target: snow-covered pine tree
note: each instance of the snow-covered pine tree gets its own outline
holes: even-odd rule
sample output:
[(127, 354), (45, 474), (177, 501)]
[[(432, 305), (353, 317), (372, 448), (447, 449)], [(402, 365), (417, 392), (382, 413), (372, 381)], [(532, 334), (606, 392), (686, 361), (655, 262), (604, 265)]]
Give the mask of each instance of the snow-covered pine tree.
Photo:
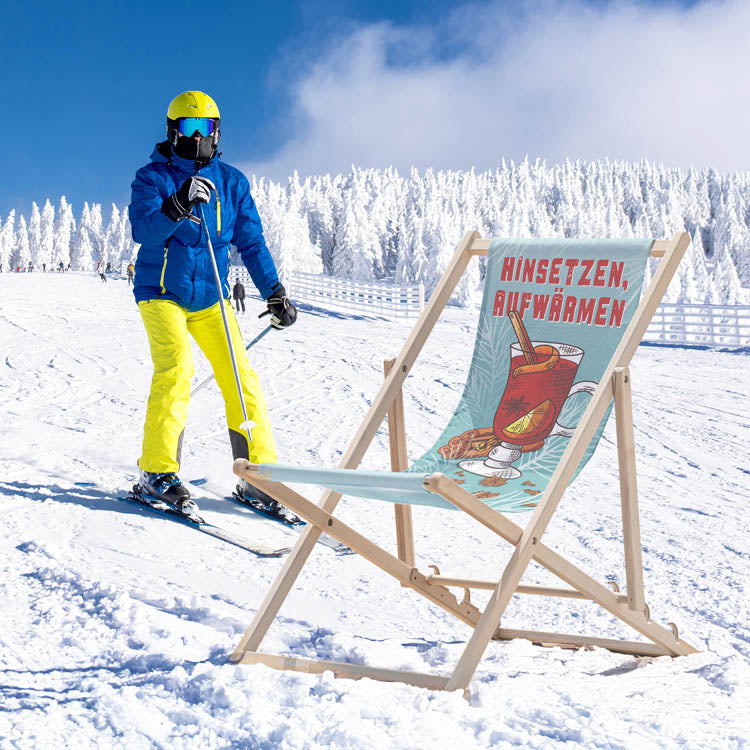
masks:
[(41, 212), (40, 231), (40, 242), (37, 252), (37, 257), (35, 263), (37, 270), (44, 268), (48, 271), (52, 269), (52, 262), (54, 250), (54, 233), (55, 211), (49, 200), (47, 199)]
[(119, 262), (122, 250), (120, 246), (120, 228), (121, 222), (119, 210), (114, 202), (112, 205), (110, 221), (103, 233), (102, 246), (102, 253), (103, 263), (109, 262), (113, 264), (113, 270), (120, 271)]
[(87, 228), (90, 242), (93, 249), (93, 257), (96, 262), (101, 261), (102, 267), (106, 266), (107, 261), (112, 259), (107, 257), (104, 241), (104, 232), (103, 225), (102, 208), (101, 204), (95, 203), (91, 205), (88, 226)]
[(700, 303), (705, 301), (708, 291), (709, 279), (705, 263), (705, 254), (700, 231), (696, 228), (692, 241), (680, 266), (677, 273), (680, 283), (680, 292), (676, 302), (685, 303)]
[(723, 246), (717, 253), (713, 272), (711, 276), (709, 290), (706, 301), (711, 304), (726, 305), (748, 304), (749, 300), (746, 290), (743, 290), (729, 251), (729, 247)]
[(309, 177), (304, 184), (304, 193), (302, 207), (303, 214), (307, 216), (309, 237), (311, 243), (320, 249), (321, 261), (323, 268), (326, 272), (330, 272), (330, 262), (334, 241), (333, 205), (331, 195), (333, 189), (330, 175), (325, 175), (312, 181)]
[(128, 209), (124, 208), (120, 215), (120, 222), (118, 230), (119, 267), (125, 267), (130, 263), (135, 262), (139, 246), (132, 241), (132, 234), (128, 214)]
[(74, 271), (91, 271), (95, 268), (94, 255), (94, 247), (90, 237), (90, 221), (91, 217), (89, 205), (85, 203), (81, 219), (71, 249), (71, 266)]
[(12, 256), (11, 263), (13, 269), (20, 268), (25, 270), (30, 262), (32, 257), (30, 245), (30, 236), (25, 218), (22, 214), (19, 219), (14, 252)]
[(30, 254), (31, 252), (30, 262), (33, 262), (37, 267), (41, 267), (39, 259), (39, 255), (41, 251), (41, 214), (38, 206), (36, 202), (32, 202), (32, 211), (30, 221), (28, 227), (28, 235)]
[(16, 240), (14, 228), (15, 226), (15, 211), (11, 210), (4, 223), (0, 222), (0, 272), (13, 270), (11, 263), (16, 245)]
[(298, 176), (295, 171), (294, 179), (290, 181), (287, 192), (287, 198), (284, 212), (285, 216), (280, 234), (280, 253), (282, 261), (282, 270), (278, 273), (291, 283), (290, 275), (295, 272), (321, 274), (323, 269), (320, 249), (311, 242), (308, 219), (302, 212), (303, 192), (298, 180)]
[(66, 197), (62, 195), (57, 213), (57, 218), (54, 229), (53, 248), (53, 269), (56, 270), (61, 262), (66, 269), (70, 261), (71, 244), (75, 231), (75, 221), (71, 205), (67, 202)]
[(345, 199), (342, 207), (343, 213), (336, 228), (334, 253), (331, 262), (333, 276), (345, 278), (352, 278), (353, 257), (356, 249), (362, 242), (353, 204)]

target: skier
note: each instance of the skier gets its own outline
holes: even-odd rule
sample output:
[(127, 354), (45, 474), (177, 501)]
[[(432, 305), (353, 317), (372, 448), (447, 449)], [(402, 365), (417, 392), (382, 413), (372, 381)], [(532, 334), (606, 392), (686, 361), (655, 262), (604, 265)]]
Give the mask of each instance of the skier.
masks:
[(232, 291), (232, 295), (235, 301), (236, 309), (238, 313), (241, 306), (242, 313), (245, 314), (245, 305), (244, 301), (245, 295), (245, 291), (244, 287), (241, 283), (238, 276)]
[(131, 261), (127, 267), (127, 275), (128, 285), (132, 284), (134, 279), (134, 275), (135, 269), (134, 265)]
[[(296, 321), (296, 311), (280, 281), (263, 236), (261, 222), (245, 175), (221, 160), (216, 151), (220, 136), (220, 115), (216, 103), (202, 91), (186, 91), (171, 101), (167, 113), (167, 140), (156, 144), (150, 163), (137, 171), (129, 211), (133, 240), (141, 246), (137, 255), (134, 294), (148, 337), (154, 371), (146, 413), (138, 490), (189, 514), (198, 509), (178, 475), (193, 367), (188, 333), (192, 335), (211, 364), (223, 396), (233, 457), (245, 457), (257, 463), (276, 463), (276, 453), (267, 409), (257, 376), (250, 366), (229, 297), (229, 247), (234, 244), (267, 306), (274, 328), (286, 328)], [(226, 306), (248, 419), (254, 424), (248, 441), (219, 305)], [(209, 231), (222, 284), (222, 300), (218, 296), (205, 233)], [(243, 481), (238, 489), (267, 503), (273, 500)], [(204, 204), (205, 227), (191, 210), (199, 203)]]

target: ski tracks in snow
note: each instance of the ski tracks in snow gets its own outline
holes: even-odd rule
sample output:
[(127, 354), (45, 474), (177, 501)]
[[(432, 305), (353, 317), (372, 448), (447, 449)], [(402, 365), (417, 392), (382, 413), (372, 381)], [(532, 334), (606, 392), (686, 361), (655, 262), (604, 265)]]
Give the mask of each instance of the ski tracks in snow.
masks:
[[(5, 347), (0, 364), (0, 529), (6, 542), (0, 549), (0, 734), (3, 743), (44, 747), (427, 747), (570, 746), (741, 747), (749, 734), (744, 708), (750, 699), (749, 516), (747, 355), (642, 347), (632, 366), (647, 602), (658, 622), (674, 621), (702, 653), (682, 659), (639, 660), (598, 650), (574, 652), (541, 649), (524, 642), (491, 644), (472, 684), (472, 700), (402, 686), (232, 666), (226, 661), (283, 562), (255, 557), (165, 519), (147, 518), (100, 487), (125, 489), (135, 472), (151, 366), (137, 310), (125, 282), (102, 284), (94, 275), (0, 275), (0, 339)], [(268, 335), (248, 353), (266, 392), (281, 460), (306, 465), (337, 465), (383, 380), (382, 360), (397, 356), (412, 323), (302, 313), (295, 327)], [(316, 549), (262, 648), (269, 651), (441, 673), (450, 671), (469, 634), (464, 627), (358, 558)], [(544, 541), (597, 577), (624, 582), (613, 423), (609, 422), (600, 449), (565, 496)], [(459, 398), (473, 344), (473, 317), (465, 311), (449, 310), (404, 384), (409, 457), (413, 460), (433, 443)], [(418, 565), (439, 564), (444, 572), (483, 578), (501, 570), (511, 551), (488, 531), (447, 510), (413, 509)], [(193, 399), (181, 469), (186, 477), (207, 476), (231, 489), (234, 482), (221, 402), (213, 385)], [(586, 603), (514, 597), (503, 624), (620, 637), (631, 635)], [(395, 540), (391, 505), (345, 497), (339, 508), (342, 519), (393, 551)], [(254, 539), (260, 528), (228, 503), (209, 497), (199, 499), (207, 518)], [(363, 462), (365, 468), (388, 468), (387, 430), (383, 424)], [(533, 565), (527, 583), (559, 583)], [(239, 320), (248, 341), (258, 332), (254, 315)], [(38, 294), (57, 302), (56, 310), (38, 310)], [(316, 501), (321, 488), (299, 488)], [(97, 487), (75, 488), (76, 481), (92, 481)], [(199, 378), (208, 372), (196, 353)], [(482, 607), (486, 592), (471, 596)]]

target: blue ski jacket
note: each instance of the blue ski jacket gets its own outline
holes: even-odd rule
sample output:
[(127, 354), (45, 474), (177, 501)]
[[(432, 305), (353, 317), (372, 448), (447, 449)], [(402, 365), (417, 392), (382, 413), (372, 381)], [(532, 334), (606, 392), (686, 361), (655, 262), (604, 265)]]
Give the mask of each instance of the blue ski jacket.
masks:
[(187, 218), (176, 223), (161, 211), (163, 200), (176, 191), (188, 177), (198, 174), (211, 180), (217, 189), (209, 204), (202, 204), (223, 288), (223, 297), (228, 299), (230, 291), (228, 276), (231, 245), (235, 245), (263, 299), (269, 297), (280, 284), (274, 262), (265, 242), (260, 219), (250, 191), (248, 179), (239, 171), (216, 157), (200, 169), (196, 169), (196, 162), (175, 156), (168, 142), (157, 144), (151, 156), (151, 163), (138, 170), (131, 186), (131, 200), (129, 212), (133, 240), (140, 245), (135, 268), (134, 293), (137, 302), (152, 299), (170, 299), (192, 312), (210, 307), (219, 300), (204, 227)]

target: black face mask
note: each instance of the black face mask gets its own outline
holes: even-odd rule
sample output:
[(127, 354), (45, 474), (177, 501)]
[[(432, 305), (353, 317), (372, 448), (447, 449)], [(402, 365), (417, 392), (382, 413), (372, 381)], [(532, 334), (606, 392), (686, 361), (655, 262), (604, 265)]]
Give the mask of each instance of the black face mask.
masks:
[(206, 162), (210, 160), (215, 154), (215, 149), (213, 137), (204, 137), (197, 141), (195, 138), (179, 135), (176, 144), (173, 146), (174, 152), (178, 157), (190, 160)]

